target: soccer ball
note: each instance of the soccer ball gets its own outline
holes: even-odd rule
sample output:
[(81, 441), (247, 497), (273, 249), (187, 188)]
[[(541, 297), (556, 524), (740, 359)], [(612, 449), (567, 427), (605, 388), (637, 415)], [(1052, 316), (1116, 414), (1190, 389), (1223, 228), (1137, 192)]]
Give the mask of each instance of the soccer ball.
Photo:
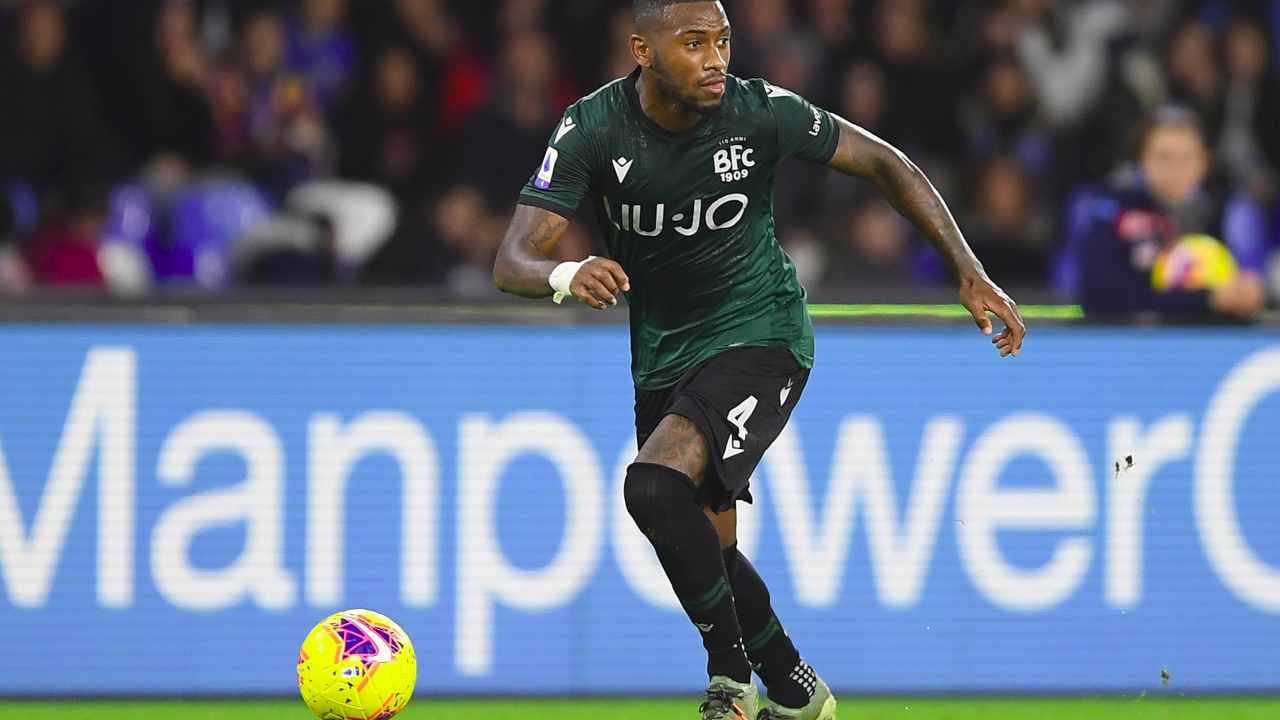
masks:
[(1156, 259), (1152, 273), (1152, 285), (1158, 291), (1181, 290), (1187, 291), (1213, 289), (1230, 283), (1238, 275), (1238, 266), (1230, 250), (1222, 243), (1209, 235), (1188, 235), (1182, 237), (1161, 252)]
[(300, 692), (308, 708), (323, 720), (387, 720), (403, 710), (411, 698), (416, 682), (416, 656), (409, 637), (396, 623), (381, 614), (367, 610), (355, 609), (336, 613), (324, 619), (312, 629), (302, 644), (297, 661), (297, 673)]

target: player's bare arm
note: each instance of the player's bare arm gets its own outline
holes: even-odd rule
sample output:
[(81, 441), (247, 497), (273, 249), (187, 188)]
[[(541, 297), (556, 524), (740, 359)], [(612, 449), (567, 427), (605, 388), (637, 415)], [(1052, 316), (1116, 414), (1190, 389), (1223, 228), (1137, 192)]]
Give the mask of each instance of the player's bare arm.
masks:
[(840, 118), (834, 118), (840, 130), (837, 149), (828, 164), (837, 170), (867, 179), (877, 186), (898, 212), (914, 223), (946, 260), (959, 280), (960, 301), (969, 310), (983, 333), (992, 334), (992, 324), (986, 313), (994, 313), (1007, 327), (992, 338), (1002, 357), (1019, 354), (1026, 329), (1015, 302), (988, 277), (981, 263), (970, 248), (946, 204), (921, 170), (901, 152), (869, 132)]
[[(520, 204), (517, 208), (499, 250), (494, 267), (494, 280), (497, 287), (504, 292), (528, 298), (546, 297), (554, 294), (549, 279), (560, 263), (552, 258), (552, 253), (570, 224), (570, 220), (546, 209)], [(630, 291), (629, 279), (618, 264), (606, 258), (594, 258), (579, 267), (570, 284), (571, 295), (595, 309), (604, 309), (616, 304), (619, 291)]]

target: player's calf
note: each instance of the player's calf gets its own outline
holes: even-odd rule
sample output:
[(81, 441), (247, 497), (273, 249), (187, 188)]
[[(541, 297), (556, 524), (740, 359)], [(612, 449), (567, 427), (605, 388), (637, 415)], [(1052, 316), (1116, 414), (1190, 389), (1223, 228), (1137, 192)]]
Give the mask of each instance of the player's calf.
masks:
[(771, 607), (771, 598), (767, 586), (748, 559), (734, 545), (724, 551), (723, 559), (733, 592), (744, 639), (744, 647), (754, 668), (767, 687), (769, 698), (780, 706), (793, 709), (804, 708), (812, 702), (818, 682), (812, 668), (803, 660)]
[(750, 683), (751, 669), (743, 648), (742, 635), (731, 590), (722, 560), (719, 539), (697, 501), (692, 481), (686, 475), (665, 466), (639, 462), (629, 466), (624, 486), (624, 498), (629, 513), (652, 544), (672, 587), (691, 621), (700, 632), (708, 657), (708, 676), (725, 676), (739, 683)]

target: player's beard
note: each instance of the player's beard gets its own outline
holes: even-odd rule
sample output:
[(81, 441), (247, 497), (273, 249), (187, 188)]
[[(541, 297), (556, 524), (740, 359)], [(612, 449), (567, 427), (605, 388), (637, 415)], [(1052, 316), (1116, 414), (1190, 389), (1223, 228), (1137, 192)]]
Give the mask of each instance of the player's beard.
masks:
[(660, 58), (655, 54), (653, 61), (649, 69), (656, 82), (661, 93), (681, 107), (685, 111), (701, 115), (705, 117), (717, 114), (721, 109), (723, 103), (722, 99), (710, 104), (700, 102), (689, 94), (684, 93), (679, 85), (665, 68)]

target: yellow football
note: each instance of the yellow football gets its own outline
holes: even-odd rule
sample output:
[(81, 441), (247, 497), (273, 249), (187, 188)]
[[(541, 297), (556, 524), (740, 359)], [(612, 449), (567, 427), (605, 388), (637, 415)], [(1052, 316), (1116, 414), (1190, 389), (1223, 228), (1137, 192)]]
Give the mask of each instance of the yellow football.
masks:
[(324, 619), (310, 631), (300, 648), (297, 665), (297, 677), (302, 698), (310, 710), (322, 720), (387, 720), (401, 711), (409, 702), (416, 684), (416, 657), (411, 641), (405, 632), (389, 618), (369, 610), (355, 609), (336, 613)]
[(1152, 286), (1158, 291), (1181, 290), (1203, 290), (1216, 288), (1230, 283), (1238, 275), (1238, 266), (1231, 252), (1223, 243), (1208, 235), (1186, 235), (1167, 247), (1157, 256), (1152, 273)]

